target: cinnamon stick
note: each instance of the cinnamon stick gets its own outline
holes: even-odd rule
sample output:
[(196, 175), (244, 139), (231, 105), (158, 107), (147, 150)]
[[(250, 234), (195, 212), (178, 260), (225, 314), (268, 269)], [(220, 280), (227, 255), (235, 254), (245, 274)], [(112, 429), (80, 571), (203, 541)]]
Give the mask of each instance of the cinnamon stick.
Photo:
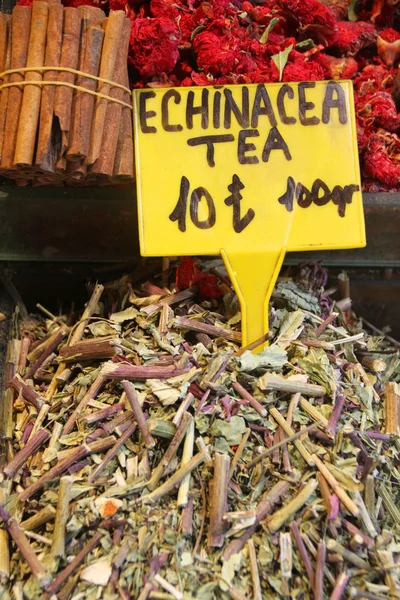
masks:
[[(126, 107), (122, 107), (120, 124), (114, 165), (113, 176), (113, 181), (118, 183), (123, 182), (128, 182), (132, 181), (135, 175), (133, 140), (132, 110)], [(126, 72), (123, 84), (125, 87), (129, 87), (128, 73)], [(125, 93), (123, 99), (127, 103), (131, 102), (129, 93)]]
[[(113, 171), (121, 120), (122, 106), (115, 102), (107, 102), (103, 133), (101, 141), (101, 151), (91, 167), (89, 172), (112, 177)], [(130, 20), (125, 18), (123, 22), (121, 34), (118, 44), (114, 72), (112, 80), (123, 85), (125, 81), (125, 76), (127, 69), (127, 57), (128, 53), (131, 28), (131, 24)], [(109, 96), (123, 101), (124, 94), (123, 90), (115, 87), (110, 89)], [(106, 50), (107, 33), (104, 42), (104, 47), (103, 54)], [(106, 31), (109, 31), (109, 23)]]
[[(56, 90), (56, 86), (51, 86), (47, 85), (43, 87), (40, 112), (39, 130), (36, 157), (36, 165), (46, 171), (53, 172), (55, 168), (56, 154), (56, 146), (54, 142), (55, 132), (54, 109)], [(48, 23), (47, 28), (47, 42), (44, 65), (47, 67), (58, 67), (60, 63), (62, 39), (63, 19), (63, 6), (60, 4), (52, 4), (49, 9)], [(58, 77), (57, 71), (46, 71), (43, 75), (43, 81), (57, 81)]]
[[(81, 11), (83, 22), (82, 42), (78, 69), (83, 72), (91, 75), (98, 76), (100, 64), (104, 34), (104, 30), (100, 26), (103, 22), (105, 17), (104, 13), (99, 9), (84, 6), (77, 9)], [(88, 155), (94, 103), (95, 100), (93, 95), (77, 91), (74, 98), (73, 108), (72, 125), (70, 132), (70, 143), (67, 155), (67, 160), (76, 160), (84, 158)], [(77, 85), (89, 90), (96, 91), (96, 81), (84, 76), (77, 77)]]
[[(68, 7), (64, 9), (64, 18), (62, 44), (60, 63), (61, 67), (76, 69), (78, 68), (82, 16), (80, 11), (72, 7)], [(58, 123), (60, 139), (57, 148), (57, 159), (56, 168), (60, 168), (65, 169), (65, 161), (64, 156), (68, 147), (71, 119), (72, 103), (74, 90), (67, 86), (57, 86), (55, 95), (54, 110), (54, 117)], [(63, 82), (74, 84), (76, 75), (65, 72), (58, 72), (57, 82)]]
[[(27, 59), (30, 34), (32, 8), (27, 6), (17, 6), (13, 9), (12, 16), (11, 30), (13, 43), (11, 49), (11, 69), (25, 68)], [(19, 118), (23, 95), (23, 88), (15, 86), (9, 88), (9, 94), (4, 137), (4, 142), (1, 157), (1, 169), (12, 169), (14, 160)], [(24, 75), (17, 73), (10, 75), (10, 83), (16, 83), (24, 80)]]
[[(32, 165), (34, 152), (42, 92), (41, 86), (29, 85), (24, 86), (21, 113), (24, 117), (19, 120), (18, 129), (14, 159), (14, 166), (19, 167), (24, 167)], [(34, 1), (32, 8), (32, 22), (27, 61), (27, 67), (40, 67), (44, 66), (45, 53), (49, 7), (48, 2)], [(32, 70), (25, 73), (25, 81), (33, 82), (38, 81), (42, 81), (42, 72)]]
[[(124, 34), (126, 37), (127, 29), (123, 35), (125, 15), (125, 11), (110, 11), (108, 18), (104, 41), (104, 48), (101, 56), (100, 73), (100, 77), (107, 80), (112, 80), (115, 70), (115, 66), (118, 52), (121, 52), (120, 42)], [(91, 165), (99, 158), (102, 148), (103, 133), (108, 104), (108, 100), (97, 96), (94, 109), (93, 120), (91, 131), (89, 152), (87, 156), (89, 165)], [(110, 83), (99, 82), (97, 88), (98, 92), (105, 95), (109, 95), (110, 91)]]
[[(1, 72), (10, 69), (11, 57), (11, 37), (10, 33), (11, 27), (11, 16), (0, 12), (0, 66)], [(1, 91), (0, 104), (0, 162), (4, 140), (6, 118), (8, 105), (9, 92), (9, 88), (6, 88)], [(0, 80), (0, 84), (6, 84), (9, 80), (9, 76), (6, 76)]]

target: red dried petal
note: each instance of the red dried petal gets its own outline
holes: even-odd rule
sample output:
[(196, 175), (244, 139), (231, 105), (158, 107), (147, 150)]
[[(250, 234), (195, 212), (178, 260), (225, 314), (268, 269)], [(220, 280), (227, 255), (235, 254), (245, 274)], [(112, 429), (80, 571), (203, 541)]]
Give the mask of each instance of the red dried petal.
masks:
[(316, 59), (324, 68), (327, 79), (341, 80), (346, 80), (353, 79), (358, 70), (358, 63), (353, 57), (344, 58), (346, 57), (338, 58), (321, 53)]
[(178, 8), (186, 9), (179, 0), (151, 0), (150, 5), (150, 11), (154, 17), (166, 17), (173, 20), (180, 16), (184, 12), (181, 10)]
[(400, 40), (400, 33), (391, 28), (390, 28), (382, 30), (379, 35), (381, 39), (385, 40), (387, 42), (391, 43), (397, 41), (395, 40)]
[(215, 276), (204, 273), (197, 267), (195, 260), (188, 257), (182, 259), (176, 271), (176, 285), (181, 290), (192, 286), (196, 284), (199, 290), (200, 299), (211, 298), (218, 298), (222, 295), (219, 289), (217, 279)]
[(299, 22), (302, 26), (314, 24), (322, 25), (333, 29), (336, 25), (336, 19), (331, 9), (318, 0), (277, 0), (277, 6), (291, 13)]
[(226, 75), (231, 72), (239, 61), (239, 53), (238, 44), (235, 38), (228, 39), (228, 36), (220, 36), (207, 30), (196, 35), (193, 41), (193, 47), (195, 51), (198, 66), (203, 70), (214, 75)]
[(299, 60), (293, 63), (286, 65), (283, 72), (283, 82), (306, 81), (311, 81), (324, 80), (325, 74), (323, 67), (315, 61), (304, 61), (304, 58), (303, 61)]
[(362, 71), (360, 75), (354, 80), (354, 87), (358, 95), (365, 95), (375, 91), (377, 89), (382, 89), (388, 86), (386, 82), (392, 83), (393, 76), (389, 70), (383, 65), (367, 65)]
[(342, 21), (337, 23), (337, 29), (331, 40), (331, 49), (335, 49), (345, 56), (353, 55), (363, 48), (371, 44), (376, 40), (377, 34), (376, 28), (373, 24), (364, 22), (352, 22)]
[(395, 134), (379, 130), (378, 132), (371, 135), (364, 157), (364, 171), (367, 176), (376, 179), (384, 184), (388, 186), (397, 186), (400, 181), (400, 164), (399, 160), (400, 150), (400, 138)]
[(400, 117), (397, 113), (396, 105), (392, 97), (389, 93), (382, 91), (378, 91), (362, 97), (358, 98), (356, 104), (356, 111), (360, 122), (367, 128), (376, 127), (380, 127), (390, 131), (397, 131), (400, 126)]
[(141, 76), (146, 78), (171, 72), (174, 68), (179, 58), (179, 49), (180, 33), (178, 27), (172, 20), (165, 17), (158, 17), (151, 19), (146, 19), (138, 18), (133, 23), (130, 40), (130, 62), (139, 72)]

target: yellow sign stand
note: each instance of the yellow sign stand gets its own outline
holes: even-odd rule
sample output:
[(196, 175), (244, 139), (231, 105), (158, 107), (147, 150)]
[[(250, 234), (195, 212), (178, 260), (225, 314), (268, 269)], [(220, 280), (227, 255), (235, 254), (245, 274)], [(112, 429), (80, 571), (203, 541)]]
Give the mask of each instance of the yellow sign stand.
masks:
[(268, 303), (286, 251), (325, 250), (365, 246), (365, 234), (351, 81), (334, 81), (281, 84), (135, 90), (133, 94), (140, 246), (143, 256), (221, 255), (239, 298), (242, 311), (242, 344), (246, 345), (258, 339), (268, 331)]

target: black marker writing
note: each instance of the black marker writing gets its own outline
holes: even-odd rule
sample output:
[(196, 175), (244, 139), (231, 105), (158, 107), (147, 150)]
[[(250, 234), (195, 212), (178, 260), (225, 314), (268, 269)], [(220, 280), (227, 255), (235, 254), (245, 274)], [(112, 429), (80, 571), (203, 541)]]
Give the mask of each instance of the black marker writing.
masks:
[[(208, 191), (203, 187), (198, 187), (191, 193), (190, 202), (190, 218), (193, 224), (199, 229), (210, 229), (216, 224), (216, 209), (213, 199)], [(251, 222), (254, 218), (255, 214), (254, 210), (250, 208), (242, 218), (241, 213), (241, 201), (243, 198), (240, 192), (245, 187), (238, 176), (235, 174), (232, 179), (232, 183), (228, 187), (228, 191), (232, 194), (225, 201), (225, 205), (233, 207), (233, 228), (236, 233), (241, 233)], [(173, 211), (168, 218), (173, 222), (177, 221), (179, 231), (186, 232), (186, 227), (187, 209), (190, 186), (189, 180), (184, 175), (181, 179), (180, 190), (178, 201)], [(205, 201), (207, 205), (207, 219), (199, 220), (199, 206), (202, 201)]]
[(310, 191), (304, 184), (298, 182), (297, 185), (292, 177), (288, 177), (287, 182), (287, 187), (285, 193), (277, 200), (280, 204), (284, 205), (289, 213), (293, 210), (294, 199), (296, 199), (298, 204), (301, 208), (308, 208), (313, 203), (318, 206), (324, 206), (331, 200), (338, 208), (338, 213), (340, 217), (345, 217), (346, 209), (347, 204), (351, 204), (353, 199), (353, 194), (360, 189), (358, 185), (354, 184), (343, 186), (336, 185), (331, 192), (329, 188), (320, 178), (315, 180)]
[(233, 176), (232, 183), (227, 187), (231, 195), (225, 199), (225, 205), (233, 207), (233, 228), (236, 233), (241, 233), (249, 224), (253, 219), (255, 215), (254, 210), (250, 208), (242, 218), (239, 212), (241, 212), (240, 203), (243, 198), (240, 192), (245, 187), (238, 176), (236, 174)]
[(207, 146), (207, 151), (206, 156), (208, 165), (214, 168), (215, 164), (215, 153), (214, 144), (219, 143), (233, 142), (235, 138), (232, 134), (226, 134), (224, 135), (216, 135), (202, 136), (194, 138), (190, 138), (187, 142), (189, 146), (193, 147), (198, 146), (204, 144)]
[[(215, 206), (212, 198), (208, 191), (202, 187), (198, 187), (192, 192), (190, 200), (190, 217), (194, 225), (200, 229), (208, 229), (214, 226), (216, 221), (216, 215)], [(186, 216), (189, 190), (190, 186), (189, 180), (184, 175), (181, 179), (180, 192), (177, 204), (173, 211), (169, 217), (170, 221), (178, 221), (178, 229), (182, 232), (186, 232)], [(199, 205), (203, 198), (205, 199), (208, 211), (208, 217), (203, 220), (199, 220)]]

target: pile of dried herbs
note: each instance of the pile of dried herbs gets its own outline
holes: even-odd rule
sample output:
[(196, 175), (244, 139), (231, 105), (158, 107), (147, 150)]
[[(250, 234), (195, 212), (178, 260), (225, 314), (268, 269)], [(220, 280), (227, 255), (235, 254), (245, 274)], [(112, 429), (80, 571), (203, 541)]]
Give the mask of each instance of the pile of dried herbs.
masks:
[[(5, 450), (0, 487), (0, 571), (2, 600), (43, 599), (190, 599), (363, 598), (372, 600), (400, 598), (400, 487), (399, 456), (400, 373), (399, 344), (355, 317), (346, 298), (334, 303), (326, 285), (326, 273), (319, 267), (303, 266), (293, 278), (281, 279), (274, 291), (270, 319), (269, 345), (259, 355), (240, 348), (240, 318), (237, 302), (223, 273), (211, 268), (211, 275), (185, 262), (187, 283), (195, 276), (195, 284), (184, 290), (185, 273), (177, 271), (181, 289), (165, 289), (149, 282), (133, 291), (126, 277), (111, 285), (96, 285), (82, 315), (37, 315), (13, 321), (6, 366), (7, 387), (3, 400), (3, 443)], [(201, 281), (203, 299), (198, 299)]]

